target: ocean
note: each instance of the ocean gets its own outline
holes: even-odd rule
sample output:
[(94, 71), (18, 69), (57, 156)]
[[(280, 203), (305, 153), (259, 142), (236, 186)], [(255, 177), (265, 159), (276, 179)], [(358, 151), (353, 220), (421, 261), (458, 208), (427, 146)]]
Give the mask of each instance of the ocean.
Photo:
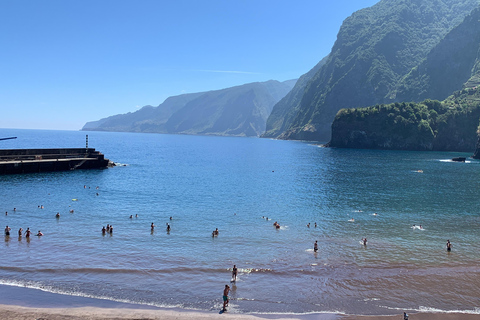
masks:
[[(15, 140), (0, 141), (0, 149), (84, 147), (87, 133), (90, 146), (100, 151), (110, 160), (121, 165), (108, 169), (0, 176), (0, 220), (13, 230), (0, 247), (0, 285), (38, 289), (59, 294), (110, 300), (148, 306), (175, 307), (218, 312), (222, 305), (222, 292), (226, 283), (232, 288), (229, 313), (306, 313), (397, 314), (401, 311), (456, 311), (479, 314), (480, 280), (480, 239), (480, 162), (468, 158), (466, 163), (451, 162), (451, 157), (471, 155), (462, 153), (364, 150), (326, 148), (307, 142), (246, 138), (125, 133), (1, 129), (0, 137), (17, 136)], [(18, 228), (43, 231), (43, 237), (18, 238)], [(237, 282), (231, 283), (231, 271), (234, 263), (239, 271)], [(114, 233), (103, 235), (100, 229), (109, 223)], [(447, 239), (454, 245), (451, 253), (446, 250)], [(313, 252), (314, 241), (318, 241), (319, 252)], [(366, 247), (359, 242), (366, 237), (368, 241)], [(220, 235), (211, 237), (217, 227)]]

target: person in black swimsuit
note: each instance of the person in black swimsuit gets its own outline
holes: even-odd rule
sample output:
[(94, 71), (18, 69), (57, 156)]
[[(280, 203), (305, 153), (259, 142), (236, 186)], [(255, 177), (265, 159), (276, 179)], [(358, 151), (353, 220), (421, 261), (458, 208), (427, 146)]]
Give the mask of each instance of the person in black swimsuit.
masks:
[(447, 245), (446, 243), (447, 251), (449, 251), (450, 253), (452, 245), (450, 241), (451, 240), (447, 240)]

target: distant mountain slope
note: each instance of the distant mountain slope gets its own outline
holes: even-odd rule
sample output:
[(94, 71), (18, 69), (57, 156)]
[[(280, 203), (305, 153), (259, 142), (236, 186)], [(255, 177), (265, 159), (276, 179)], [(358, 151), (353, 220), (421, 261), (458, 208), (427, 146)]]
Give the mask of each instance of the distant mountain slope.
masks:
[(146, 106), (136, 112), (113, 116), (93, 122), (88, 122), (81, 130), (114, 131), (145, 132), (190, 134), (244, 136), (258, 136), (265, 131), (265, 123), (274, 105), (292, 89), (296, 81), (292, 80), (281, 82), (272, 80), (265, 82), (252, 83), (226, 89), (171, 97), (157, 107)]
[(276, 137), (285, 131), (298, 111), (298, 105), (303, 95), (306, 86), (311, 79), (326, 62), (328, 57), (328, 56), (320, 61), (317, 65), (308, 72), (300, 77), (291, 91), (275, 105), (270, 115), (267, 120), (266, 127), (266, 131), (261, 137)]
[(202, 93), (196, 93), (192, 94), (186, 94), (167, 98), (162, 104), (157, 107), (147, 106), (143, 107), (139, 110), (132, 113), (122, 114), (111, 116), (97, 121), (87, 122), (82, 129), (84, 131), (106, 131), (129, 132), (151, 132), (166, 133), (164, 126), (167, 121), (173, 113), (177, 111), (191, 101), (202, 95)]
[(331, 124), (338, 110), (348, 107), (363, 107), (385, 102), (389, 100), (389, 93), (395, 90), (398, 81), (414, 67), (418, 65), (449, 31), (461, 23), (465, 16), (471, 12), (478, 4), (479, 0), (383, 0), (373, 6), (356, 12), (344, 21), (327, 61), (309, 82), (300, 101), (290, 106), (291, 110), (298, 109), (296, 116), (284, 127), (288, 128), (278, 137), (286, 139), (301, 139), (321, 141), (328, 141), (331, 133)]
[(426, 59), (417, 67), (414, 68), (399, 84), (396, 92), (392, 93), (391, 98), (398, 101), (420, 101), (429, 98), (440, 99), (444, 99), (453, 92), (460, 89), (465, 85), (471, 87), (477, 86), (479, 83), (478, 79), (480, 72), (480, 6), (469, 14), (461, 24), (448, 33), (444, 39), (428, 54)]

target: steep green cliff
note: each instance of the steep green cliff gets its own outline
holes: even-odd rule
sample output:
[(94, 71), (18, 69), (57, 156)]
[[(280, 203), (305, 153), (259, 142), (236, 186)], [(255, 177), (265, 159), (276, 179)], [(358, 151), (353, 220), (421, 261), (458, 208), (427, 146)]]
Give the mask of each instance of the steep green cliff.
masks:
[(304, 93), (306, 87), (308, 83), (321, 67), (326, 63), (328, 56), (320, 61), (317, 65), (308, 72), (300, 77), (291, 91), (275, 105), (266, 122), (266, 132), (261, 136), (264, 137), (274, 138), (278, 136), (288, 128), (286, 126), (292, 122), (298, 111), (299, 107), (299, 103)]
[(473, 152), (477, 141), (477, 130), (480, 118), (480, 88), (468, 88), (457, 92), (442, 102), (434, 100), (426, 100), (420, 103), (400, 103), (384, 104), (366, 108), (343, 109), (338, 112), (332, 125), (332, 139), (328, 145), (332, 147), (382, 149), (456, 151)]
[(480, 73), (479, 67), (480, 61), (480, 6), (464, 19), (464, 21), (450, 32), (446, 36), (427, 56), (421, 64), (410, 71), (400, 82), (397, 87), (396, 91), (392, 92), (391, 98), (398, 101), (421, 101), (428, 98), (444, 99), (454, 91), (459, 90), (466, 84), (467, 87), (472, 87), (478, 85), (478, 77)]
[(344, 21), (328, 59), (323, 67), (314, 75), (305, 88), (301, 101), (293, 101), (290, 110), (298, 110), (292, 120), (285, 124), (286, 130), (277, 137), (287, 139), (303, 139), (321, 141), (329, 141), (331, 134), (331, 124), (339, 109), (349, 107), (364, 107), (389, 101), (400, 80), (416, 66), (420, 64), (445, 35), (462, 21), (478, 4), (479, 0), (382, 0), (374, 6), (358, 11)]

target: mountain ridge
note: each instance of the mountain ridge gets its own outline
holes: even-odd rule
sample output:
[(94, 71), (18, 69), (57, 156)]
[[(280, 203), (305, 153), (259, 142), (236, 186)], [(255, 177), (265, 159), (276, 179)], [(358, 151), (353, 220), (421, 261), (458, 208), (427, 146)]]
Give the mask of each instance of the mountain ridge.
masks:
[(188, 134), (240, 136), (260, 136), (265, 130), (265, 124), (274, 104), (290, 91), (297, 80), (289, 80), (281, 82), (273, 80), (263, 82), (256, 82), (223, 89), (204, 92), (180, 95), (167, 98), (163, 103), (156, 107), (146, 106), (135, 112), (111, 116), (97, 121), (87, 122), (81, 130), (87, 131), (112, 131), (135, 132)]

